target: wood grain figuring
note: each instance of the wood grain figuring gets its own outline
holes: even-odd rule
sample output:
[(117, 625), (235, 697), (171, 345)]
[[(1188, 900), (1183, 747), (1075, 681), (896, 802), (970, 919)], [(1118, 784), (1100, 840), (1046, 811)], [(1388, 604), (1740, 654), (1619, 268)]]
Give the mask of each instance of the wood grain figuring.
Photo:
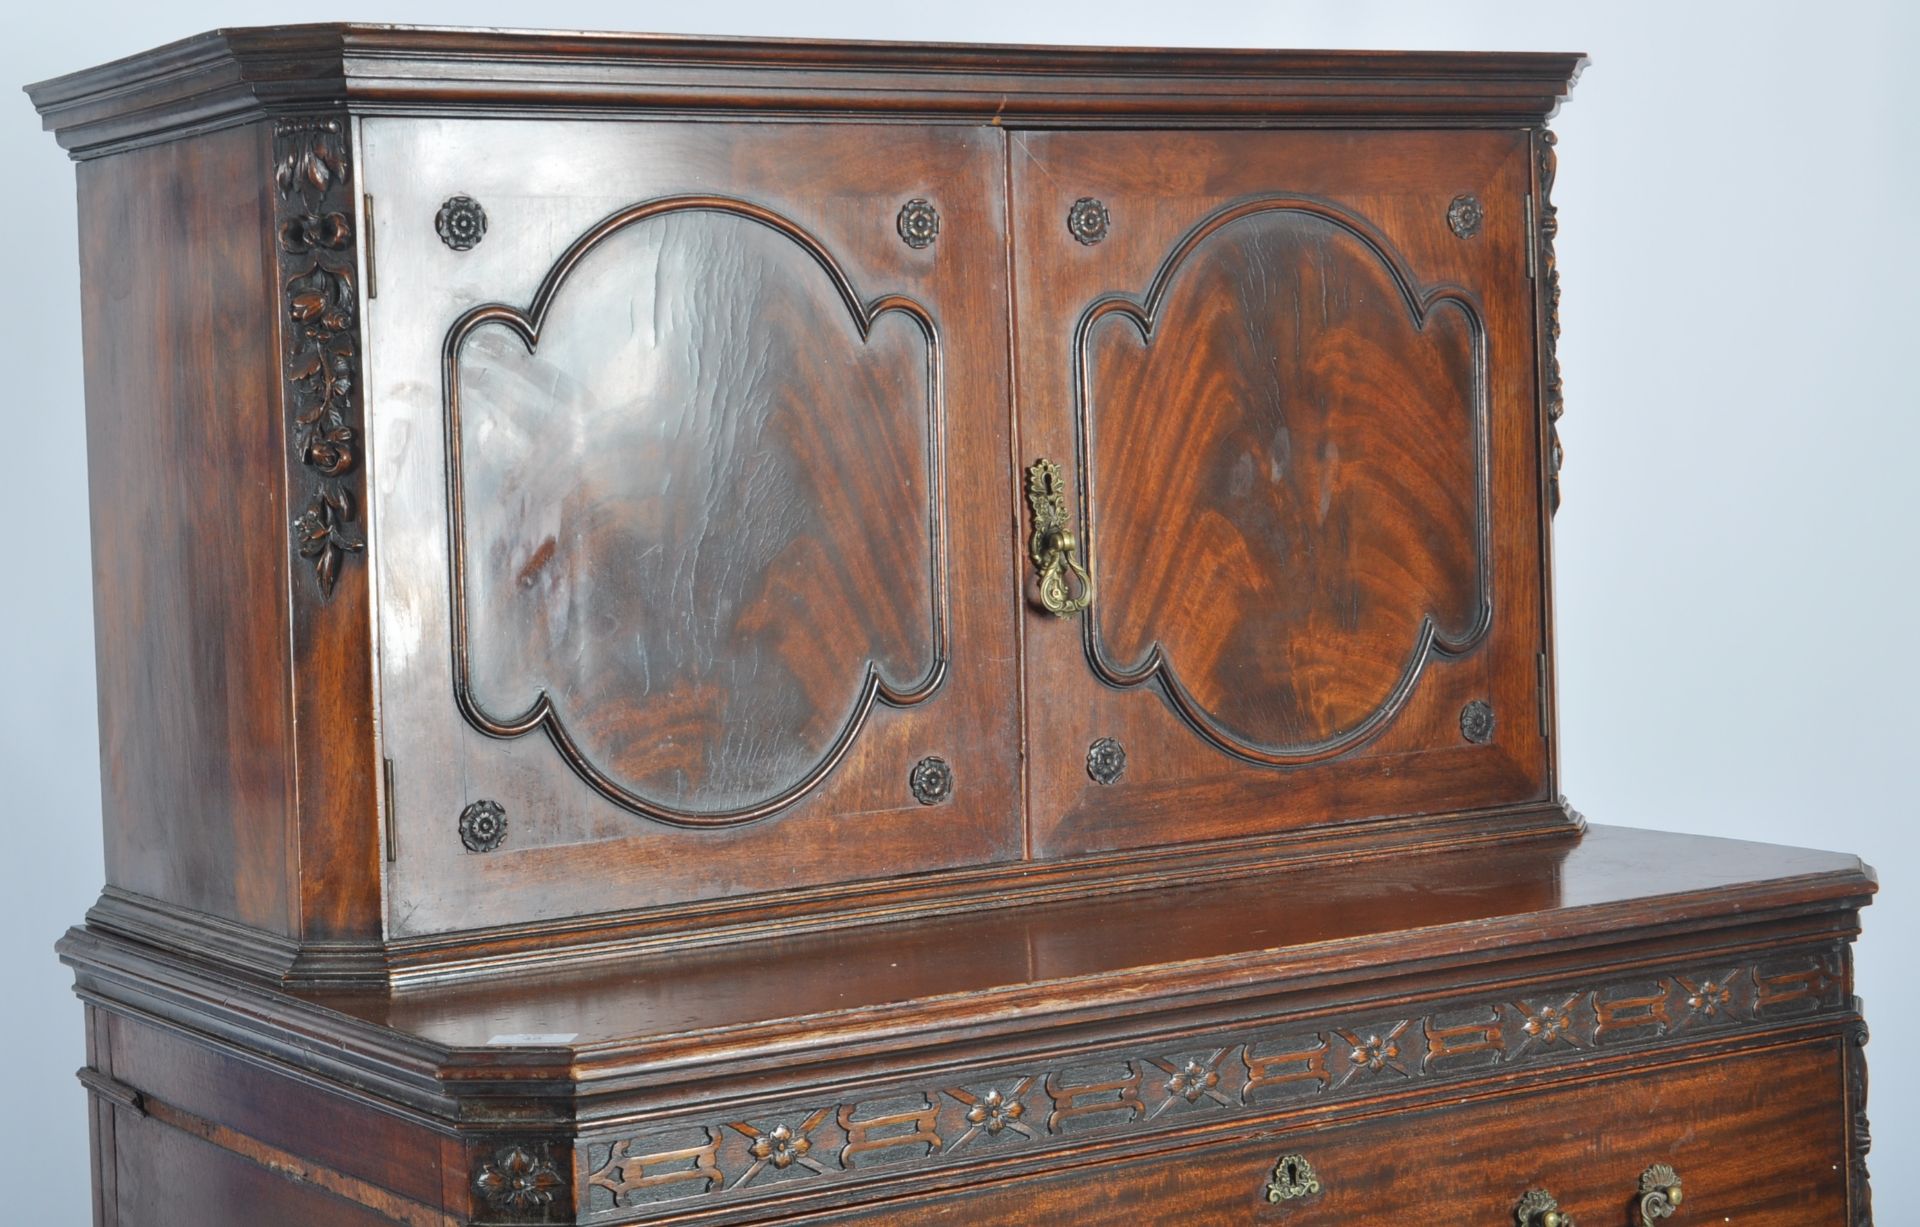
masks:
[[(1285, 1223), (1321, 1227), (1389, 1217), (1432, 1223), (1503, 1223), (1528, 1189), (1545, 1187), (1579, 1223), (1626, 1223), (1641, 1172), (1656, 1161), (1672, 1164), (1683, 1178), (1686, 1216), (1766, 1227), (1843, 1227), (1846, 1221), (1837, 1042), (1830, 1038), (1801, 1046), (1715, 1059), (1511, 1099), (1502, 1098), (1299, 1132), (1282, 1131), (1226, 1145), (1134, 1156), (1043, 1179), (945, 1191), (933, 1199), (889, 1204), (864, 1214), (811, 1217), (795, 1221), (912, 1224), (1073, 1221)], [(1291, 1203), (1269, 1204), (1263, 1195), (1277, 1159), (1292, 1152), (1310, 1159), (1323, 1191)]]
[(82, 166), (79, 177), (82, 297), (91, 476), (97, 678), (100, 689), (102, 798), (109, 883), (283, 935), (299, 932), (293, 852), (295, 748), (289, 739), (295, 703), (287, 662), (290, 516), (285, 498), (285, 435), (279, 405), (270, 156), (266, 128), (250, 127)]
[[(1003, 863), (1020, 856), (1016, 656), (1017, 575), (991, 519), (1010, 487), (1006, 378), (1004, 205), (999, 135), (982, 130), (385, 119), (362, 123), (362, 167), (375, 186), (381, 294), (369, 304), (371, 452), (378, 488), (384, 738), (394, 769), (398, 857), (390, 874), (391, 937), (408, 938)], [(450, 251), (430, 223), (452, 193), (472, 196), (490, 215), (484, 243)], [(508, 837), (492, 852), (469, 852), (457, 833), (458, 814), (481, 800), (503, 807)], [(915, 198), (938, 207), (941, 234), (925, 249), (901, 241), (897, 212)], [(932, 756), (950, 765), (947, 797), (924, 805), (911, 786), (916, 765)]]
[[(1834, 1062), (1855, 1028), (1846, 945), (1873, 880), (1852, 858), (1726, 841), (1597, 827), (1572, 853), (1536, 841), (1489, 855), (1412, 856), (1346, 871), (1281, 874), (1236, 894), (1187, 891), (1132, 912), (1099, 905), (1005, 911), (960, 924), (884, 926), (658, 960), (620, 960), (558, 973), (380, 993), (316, 991), (296, 997), (124, 939), (77, 931), (64, 946), (99, 1017), (92, 1057), (113, 1087), (199, 1136), (396, 1205), (439, 1207), (459, 1221), (519, 1221), (483, 1200), (476, 1181), (516, 1148), (571, 1178), (544, 1221), (761, 1221), (785, 1215), (898, 1211), (900, 1198), (1021, 1178), (1032, 1197), (1067, 1171), (1160, 1174), (1169, 1149), (1255, 1137), (1311, 1153), (1327, 1130), (1445, 1110), (1498, 1092), (1521, 1113), (1598, 1077), (1672, 1081), (1675, 1061), (1728, 1062), (1766, 1046), (1819, 1037)], [(1847, 1118), (1858, 1098), (1838, 1068), (1802, 1096), (1806, 1110)], [(1750, 1078), (1730, 1076), (1731, 1091), (1687, 1090), (1672, 1102), (1705, 1116), (1738, 1103)], [(1588, 1135), (1636, 1142), (1658, 1127), (1588, 1123)], [(1401, 1165), (1445, 1177), (1416, 1150)], [(989, 1221), (1030, 1221), (996, 1209)]]
[(543, 724), (603, 793), (646, 817), (701, 826), (766, 817), (818, 783), (850, 747), (876, 700), (904, 708), (931, 696), (947, 669), (945, 436), (937, 331), (923, 306), (895, 295), (869, 301), (814, 239), (777, 214), (720, 196), (649, 201), (606, 219), (564, 255), (536, 296), (534, 315), (483, 305), (464, 315), (448, 336), (448, 398), (455, 492), (457, 668), (470, 719), (499, 735)]
[[(1031, 848), (1040, 857), (1291, 830), (1391, 813), (1555, 804), (1539, 659), (1544, 645), (1533, 289), (1526, 270), (1532, 149), (1524, 133), (1013, 134), (1011, 138), (1021, 453), (1068, 458), (1097, 591), (1091, 619), (1076, 625), (1026, 611)], [(1086, 748), (1106, 737), (1129, 749), (1125, 778), (1108, 787), (1088, 778)], [(1095, 246), (1077, 242), (1066, 221), (1080, 198), (1109, 202), (1109, 234)], [(1480, 228), (1463, 240), (1447, 221), (1451, 200), (1469, 190), (1484, 206)], [(1483, 740), (1466, 736), (1463, 713), (1479, 702), (1493, 715)]]
[(1158, 679), (1202, 735), (1237, 756), (1278, 766), (1332, 756), (1360, 742), (1395, 714), (1433, 651), (1457, 656), (1477, 644), (1492, 613), (1485, 555), (1485, 358), (1480, 314), (1468, 295), (1413, 283), (1390, 246), (1359, 219), (1308, 200), (1256, 199), (1205, 218), (1169, 257), (1142, 301), (1111, 297), (1091, 306), (1078, 323), (1086, 549), (1107, 599), (1088, 623), (1090, 658), (1104, 678), (1122, 686)]
[(222, 31), (29, 88), (46, 124), (78, 159), (109, 884), (60, 947), (86, 1011), (94, 1218), (98, 1227), (836, 1223), (1511, 1223), (1528, 1192), (1588, 1226), (1637, 1222), (1641, 1180), (1686, 1190), (1679, 1219), (1769, 1227), (1871, 1227), (1864, 1029), (1850, 959), (1874, 873), (1845, 855), (1584, 824), (1556, 779), (1549, 551), (1560, 451), (1551, 113), (1581, 62), (1576, 56), (961, 47), (317, 26)]

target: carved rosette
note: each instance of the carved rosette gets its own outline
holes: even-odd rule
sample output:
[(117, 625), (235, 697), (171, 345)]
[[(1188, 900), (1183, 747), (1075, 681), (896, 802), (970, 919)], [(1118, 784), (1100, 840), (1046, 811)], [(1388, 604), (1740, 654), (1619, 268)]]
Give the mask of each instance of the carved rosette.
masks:
[(488, 217), (479, 202), (465, 195), (455, 195), (444, 202), (435, 217), (436, 232), (446, 246), (457, 252), (468, 251), (478, 245), (486, 235)]
[(911, 793), (921, 805), (930, 806), (942, 803), (952, 795), (954, 781), (951, 767), (945, 760), (936, 756), (928, 756), (917, 762), (910, 774), (909, 784)]
[(1117, 782), (1125, 771), (1127, 759), (1126, 752), (1121, 742), (1113, 738), (1102, 738), (1090, 744), (1086, 765), (1090, 778), (1101, 785), (1111, 785)]
[(492, 852), (503, 844), (507, 836), (508, 820), (503, 806), (494, 800), (482, 799), (471, 803), (463, 809), (459, 819), (459, 833), (463, 844), (470, 852), (481, 853)]
[(1485, 744), (1491, 740), (1495, 729), (1495, 715), (1491, 706), (1483, 700), (1472, 700), (1463, 707), (1459, 720), (1460, 731), (1464, 739), (1475, 744)]
[(1110, 215), (1106, 206), (1096, 198), (1087, 197), (1076, 200), (1070, 209), (1067, 221), (1068, 229), (1076, 241), (1083, 245), (1096, 245), (1108, 236), (1110, 225)]
[(356, 269), (351, 181), (344, 118), (301, 117), (276, 120), (274, 131), (276, 219), (284, 317), (286, 402), (292, 417), (289, 437), (306, 480), (293, 499), (301, 509), (292, 522), (294, 546), (311, 565), (323, 601), (331, 595), (344, 558), (365, 548), (354, 526), (358, 522), (359, 418)]
[(1484, 219), (1484, 209), (1478, 198), (1467, 193), (1454, 197), (1449, 205), (1446, 216), (1450, 228), (1457, 237), (1463, 240), (1472, 238), (1480, 232)]
[(938, 239), (940, 222), (936, 208), (928, 200), (917, 198), (908, 201), (900, 210), (896, 220), (897, 232), (904, 243), (911, 248), (921, 250), (931, 246)]
[(474, 1188), (492, 1208), (520, 1215), (542, 1212), (553, 1203), (564, 1181), (550, 1160), (520, 1145), (511, 1145), (498, 1149), (490, 1159), (483, 1162), (474, 1177)]
[(1557, 346), (1561, 331), (1559, 317), (1560, 287), (1554, 244), (1557, 233), (1557, 211), (1551, 200), (1551, 191), (1557, 170), (1556, 135), (1542, 127), (1536, 146), (1538, 158), (1538, 265), (1544, 303), (1543, 336), (1544, 356), (1543, 360), (1544, 400), (1549, 451), (1549, 509), (1556, 514), (1561, 502), (1560, 474), (1564, 453), (1558, 432), (1558, 423), (1564, 412), (1562, 378)]

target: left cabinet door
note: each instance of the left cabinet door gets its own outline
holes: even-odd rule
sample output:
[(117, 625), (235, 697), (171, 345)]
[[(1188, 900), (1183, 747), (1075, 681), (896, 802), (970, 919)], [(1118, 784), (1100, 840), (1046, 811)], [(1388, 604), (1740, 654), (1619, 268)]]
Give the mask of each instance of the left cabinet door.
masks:
[(963, 596), (1014, 584), (1003, 540), (1011, 478), (1000, 136), (984, 129), (393, 118), (362, 121), (359, 151), (372, 228), (366, 364), (383, 745), (393, 763), (390, 927), (397, 938), (877, 879), (1011, 859), (1020, 855), (1014, 610)]

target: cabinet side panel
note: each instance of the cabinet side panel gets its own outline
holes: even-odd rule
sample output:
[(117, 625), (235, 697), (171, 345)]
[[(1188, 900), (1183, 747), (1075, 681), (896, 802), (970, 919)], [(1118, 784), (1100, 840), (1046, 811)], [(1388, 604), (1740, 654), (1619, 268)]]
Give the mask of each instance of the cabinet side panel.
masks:
[(284, 442), (272, 301), (270, 167), (264, 130), (253, 126), (84, 162), (78, 169), (87, 411), (107, 877), (115, 886), (280, 933), (290, 932), (287, 848), (291, 787)]

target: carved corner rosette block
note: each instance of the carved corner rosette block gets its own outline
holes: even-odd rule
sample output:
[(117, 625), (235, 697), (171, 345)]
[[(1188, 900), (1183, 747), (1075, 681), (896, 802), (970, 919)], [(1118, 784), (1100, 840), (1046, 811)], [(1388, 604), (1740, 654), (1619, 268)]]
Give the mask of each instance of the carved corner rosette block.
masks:
[(311, 567), (322, 601), (330, 597), (346, 557), (363, 550), (358, 496), (360, 399), (356, 253), (347, 122), (342, 115), (286, 116), (275, 121), (273, 135), (275, 203), (286, 407), (291, 417), (288, 437), (305, 481), (291, 493), (293, 545)]
[(532, 1223), (570, 1220), (572, 1213), (572, 1188), (566, 1173), (566, 1158), (550, 1143), (521, 1140), (505, 1140), (483, 1147), (472, 1159), (471, 1186), (477, 1221), (487, 1223)]

